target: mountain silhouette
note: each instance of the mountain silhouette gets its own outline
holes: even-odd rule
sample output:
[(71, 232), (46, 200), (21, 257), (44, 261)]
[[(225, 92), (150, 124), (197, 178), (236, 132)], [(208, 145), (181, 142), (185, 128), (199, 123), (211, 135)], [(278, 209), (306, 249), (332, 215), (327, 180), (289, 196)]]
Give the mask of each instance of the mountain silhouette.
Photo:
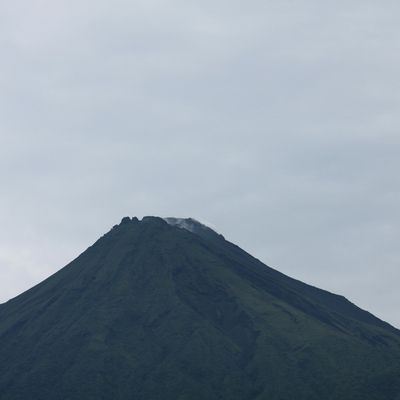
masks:
[(141, 220), (125, 217), (122, 221), (68, 265), (38, 285), (0, 306), (0, 400), (268, 400), (400, 400), (400, 331), (356, 306), (344, 298), (293, 279), (263, 264), (213, 230), (192, 219), (145, 217)]

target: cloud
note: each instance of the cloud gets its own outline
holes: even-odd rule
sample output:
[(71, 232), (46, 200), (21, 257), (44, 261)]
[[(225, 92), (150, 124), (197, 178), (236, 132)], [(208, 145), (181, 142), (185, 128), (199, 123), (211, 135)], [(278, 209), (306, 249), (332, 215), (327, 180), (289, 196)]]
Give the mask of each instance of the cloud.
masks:
[(397, 176), (399, 168), (399, 53), (396, 49), (400, 31), (395, 17), (400, 10), (396, 2), (347, 1), (328, 5), (313, 1), (229, 2), (157, 1), (30, 1), (18, 0), (0, 5), (0, 181), (3, 191), (0, 200), (0, 238), (1, 300), (6, 300), (63, 266), (125, 215), (191, 216), (212, 222), (221, 233), (264, 261), (297, 278), (344, 295), (388, 321), (400, 326), (396, 305), (400, 301), (394, 282), (398, 281), (399, 187)]

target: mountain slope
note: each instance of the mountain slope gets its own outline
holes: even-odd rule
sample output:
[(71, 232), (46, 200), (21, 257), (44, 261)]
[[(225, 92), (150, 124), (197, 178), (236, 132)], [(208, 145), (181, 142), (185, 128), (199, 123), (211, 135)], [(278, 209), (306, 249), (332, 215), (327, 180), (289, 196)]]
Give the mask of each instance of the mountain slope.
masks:
[(45, 400), (105, 399), (160, 400), (234, 399), (247, 400), (377, 399), (394, 400), (400, 398), (400, 331), (357, 307), (343, 298), (294, 280), (266, 266), (213, 231), (192, 220), (180, 220), (145, 217), (142, 221), (126, 218), (75, 260), (50, 278), (0, 307), (0, 400), (38, 399)]

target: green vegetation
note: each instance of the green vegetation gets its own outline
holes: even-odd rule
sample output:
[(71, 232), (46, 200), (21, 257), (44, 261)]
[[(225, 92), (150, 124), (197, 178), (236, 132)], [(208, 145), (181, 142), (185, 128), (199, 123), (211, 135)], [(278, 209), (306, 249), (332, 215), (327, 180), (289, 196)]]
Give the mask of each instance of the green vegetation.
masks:
[(50, 278), (16, 298), (0, 306), (0, 400), (287, 400), (396, 400), (400, 398), (400, 332), (343, 298), (294, 280), (266, 266), (209, 229), (200, 229), (194, 233), (169, 225), (160, 218), (148, 217), (141, 221), (125, 219), (75, 260)]

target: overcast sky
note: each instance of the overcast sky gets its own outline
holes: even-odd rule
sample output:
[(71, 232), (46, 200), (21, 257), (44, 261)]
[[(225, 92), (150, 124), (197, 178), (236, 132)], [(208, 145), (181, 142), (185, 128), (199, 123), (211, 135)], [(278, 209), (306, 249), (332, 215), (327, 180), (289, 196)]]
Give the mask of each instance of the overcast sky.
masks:
[(326, 2), (317, 1), (155, 0), (13, 0), (0, 3), (0, 302), (8, 300), (63, 267), (126, 215), (191, 216), (208, 222), (229, 239), (269, 265), (306, 282), (343, 295), (362, 307), (400, 328), (400, 212), (400, 42), (400, 2), (357, 0)]

